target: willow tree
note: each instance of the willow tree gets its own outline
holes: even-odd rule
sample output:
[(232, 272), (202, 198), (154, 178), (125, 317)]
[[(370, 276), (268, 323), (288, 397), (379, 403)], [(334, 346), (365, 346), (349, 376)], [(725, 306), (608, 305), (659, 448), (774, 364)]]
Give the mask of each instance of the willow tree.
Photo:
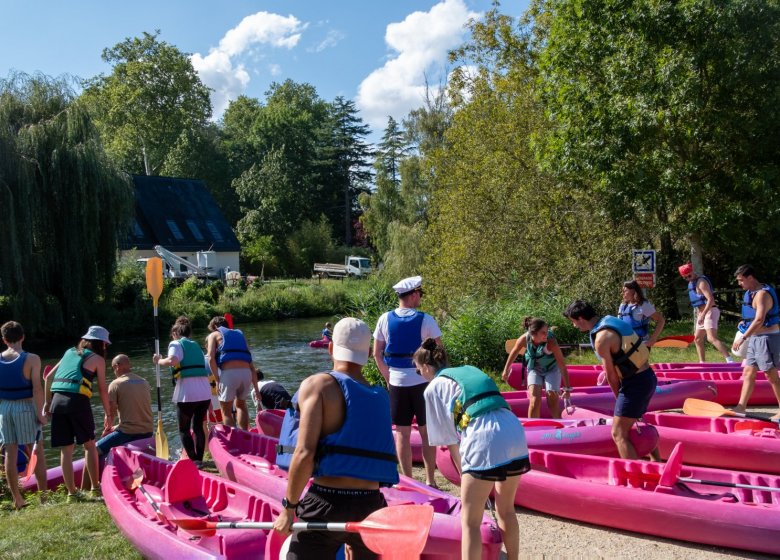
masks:
[(117, 252), (117, 239), (133, 217), (133, 192), (128, 177), (116, 171), (109, 163), (88, 113), (75, 99), (66, 80), (18, 74), (0, 82), (0, 205), (4, 213), (0, 225), (4, 246), (0, 254), (0, 294), (8, 299), (14, 317), (33, 331), (58, 331), (83, 328), (88, 321), (90, 307), (109, 293)]

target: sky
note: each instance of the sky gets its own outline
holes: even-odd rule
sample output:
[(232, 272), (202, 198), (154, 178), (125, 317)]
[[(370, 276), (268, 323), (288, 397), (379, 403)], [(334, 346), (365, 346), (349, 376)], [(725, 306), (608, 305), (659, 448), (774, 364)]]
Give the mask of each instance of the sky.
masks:
[[(437, 86), (451, 69), (446, 53), (468, 39), (467, 22), (491, 8), (491, 0), (211, 0), (136, 0), (132, 3), (89, 0), (0, 0), (0, 80), (13, 71), (53, 76), (68, 75), (84, 78), (110, 73), (111, 67), (100, 58), (103, 50), (129, 38), (160, 30), (160, 38), (188, 54), (203, 83), (214, 90), (211, 97), (215, 120), (220, 117), (231, 100), (242, 94), (263, 100), (270, 84), (287, 80), (314, 85), (320, 97), (330, 102), (338, 96), (354, 100), (363, 120), (372, 128), (374, 141), (380, 135), (390, 115), (400, 122), (410, 110), (422, 106), (426, 83)], [(521, 15), (529, 0), (505, 0), (500, 7), (503, 14)]]

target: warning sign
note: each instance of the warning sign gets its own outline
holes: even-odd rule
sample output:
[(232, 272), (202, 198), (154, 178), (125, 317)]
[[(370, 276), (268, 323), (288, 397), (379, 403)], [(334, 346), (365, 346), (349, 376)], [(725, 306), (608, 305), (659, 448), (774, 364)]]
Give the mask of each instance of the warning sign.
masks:
[(641, 287), (646, 288), (654, 288), (655, 286), (656, 275), (653, 273), (635, 273), (634, 278)]

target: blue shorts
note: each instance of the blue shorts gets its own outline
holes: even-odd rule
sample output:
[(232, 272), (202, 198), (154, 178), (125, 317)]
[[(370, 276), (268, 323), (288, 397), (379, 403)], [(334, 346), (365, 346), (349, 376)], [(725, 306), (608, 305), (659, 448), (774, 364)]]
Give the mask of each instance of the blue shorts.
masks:
[(657, 378), (654, 372), (651, 368), (647, 368), (631, 377), (622, 381), (618, 394), (614, 410), (614, 416), (637, 419), (641, 418), (648, 408), (651, 399), (655, 393), (657, 382)]
[(111, 448), (123, 445), (132, 441), (140, 439), (148, 438), (152, 436), (152, 432), (139, 434), (126, 434), (117, 429), (100, 439), (96, 444), (100, 455), (106, 455)]
[(561, 384), (561, 372), (555, 363), (548, 371), (542, 371), (534, 369), (528, 371), (527, 378), (527, 386), (536, 385), (544, 386), (545, 391), (551, 391), (556, 392), (560, 390)]

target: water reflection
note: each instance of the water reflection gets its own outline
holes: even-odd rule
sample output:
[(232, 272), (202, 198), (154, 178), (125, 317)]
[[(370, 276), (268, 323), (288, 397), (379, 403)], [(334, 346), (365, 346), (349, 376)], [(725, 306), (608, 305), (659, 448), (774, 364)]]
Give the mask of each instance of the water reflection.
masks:
[[(334, 318), (316, 318), (245, 324), (236, 323), (235, 327), (243, 331), (249, 343), (256, 364), (263, 372), (266, 379), (273, 379), (284, 385), (291, 394), (297, 390), (302, 380), (313, 373), (330, 369), (331, 363), (326, 349), (309, 348), (308, 341), (319, 338), (325, 322), (329, 320), (335, 323)], [(149, 338), (115, 339), (109, 349), (109, 361), (116, 354), (123, 353), (129, 355), (134, 372), (148, 380), (152, 388), (152, 404), (156, 426), (157, 412), (156, 379), (154, 366), (151, 359), (154, 349), (153, 333)], [(166, 368), (161, 368), (161, 390), (163, 421), (172, 456), (177, 456), (181, 448), (176, 421), (175, 404), (171, 402), (173, 391), (170, 371)], [(40, 354), (44, 364), (55, 364), (67, 347), (29, 348)], [(92, 399), (93, 411), (98, 429), (102, 426), (104, 412), (98, 396), (94, 395)], [(165, 355), (167, 350), (169, 325), (160, 324), (161, 353)], [(47, 462), (49, 467), (59, 464), (59, 454), (57, 450), (47, 449)], [(204, 329), (194, 332), (194, 339), (203, 345), (208, 332)], [(248, 404), (253, 425), (256, 411), (250, 398)], [(112, 369), (107, 366), (107, 383), (114, 379)], [(45, 430), (45, 441), (47, 448), (50, 438), (48, 425)]]

